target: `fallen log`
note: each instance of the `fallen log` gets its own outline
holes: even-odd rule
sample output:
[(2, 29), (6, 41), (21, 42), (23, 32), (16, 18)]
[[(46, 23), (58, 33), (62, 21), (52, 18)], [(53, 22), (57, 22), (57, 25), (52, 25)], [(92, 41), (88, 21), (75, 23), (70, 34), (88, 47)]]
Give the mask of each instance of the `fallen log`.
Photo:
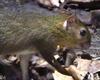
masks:
[[(90, 80), (93, 80), (91, 79), (96, 80), (93, 78), (95, 78), (94, 74), (98, 72), (100, 72), (100, 60), (89, 60), (77, 58), (75, 61), (76, 64), (77, 62), (77, 66), (72, 65), (69, 67), (65, 69), (73, 76), (68, 76), (58, 73), (60, 72), (55, 71), (53, 74), (54, 80), (84, 80), (84, 79), (88, 72), (89, 73), (93, 75), (94, 76), (90, 77)], [(99, 80), (100, 78), (98, 79)]]
[(73, 76), (67, 76), (60, 73), (56, 71), (53, 73), (54, 80), (83, 80), (81, 79), (82, 77), (81, 72), (73, 65), (72, 65), (68, 68), (65, 69)]
[(67, 76), (60, 73), (56, 71), (53, 73), (54, 80), (74, 80), (71, 76)]

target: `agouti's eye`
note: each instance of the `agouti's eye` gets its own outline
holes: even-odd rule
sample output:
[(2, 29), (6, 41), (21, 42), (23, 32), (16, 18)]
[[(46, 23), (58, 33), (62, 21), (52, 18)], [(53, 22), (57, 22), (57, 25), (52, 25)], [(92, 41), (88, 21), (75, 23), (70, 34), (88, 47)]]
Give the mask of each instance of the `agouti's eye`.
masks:
[(84, 29), (83, 29), (81, 31), (80, 29), (80, 34), (83, 38), (86, 34), (86, 30)]

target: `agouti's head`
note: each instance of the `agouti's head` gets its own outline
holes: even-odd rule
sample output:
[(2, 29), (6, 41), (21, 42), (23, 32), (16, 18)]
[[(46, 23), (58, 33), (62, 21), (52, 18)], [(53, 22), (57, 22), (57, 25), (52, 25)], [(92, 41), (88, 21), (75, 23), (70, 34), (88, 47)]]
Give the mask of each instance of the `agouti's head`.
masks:
[(57, 20), (55, 24), (53, 30), (52, 28), (52, 33), (54, 33), (54, 36), (56, 40), (56, 44), (62, 46), (60, 47), (73, 48), (79, 48), (84, 49), (85, 47), (85, 49), (89, 47), (91, 41), (91, 37), (89, 32), (86, 26), (79, 21), (76, 17), (72, 15), (72, 16), (65, 18), (67, 17), (63, 17), (62, 19), (62, 21), (60, 17), (61, 22), (60, 20), (59, 22), (59, 17)]

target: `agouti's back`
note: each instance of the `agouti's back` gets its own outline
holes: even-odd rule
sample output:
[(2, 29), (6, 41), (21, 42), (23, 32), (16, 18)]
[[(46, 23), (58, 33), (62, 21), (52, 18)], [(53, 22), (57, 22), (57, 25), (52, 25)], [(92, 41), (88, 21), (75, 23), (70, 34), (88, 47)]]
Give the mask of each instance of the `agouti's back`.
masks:
[[(79, 45), (85, 43), (89, 42), (90, 38), (89, 36), (90, 36), (88, 31), (84, 25), (83, 25), (77, 21), (75, 22), (71, 21), (73, 22), (71, 24), (69, 21), (68, 26), (71, 29), (65, 30), (64, 31), (63, 25), (66, 20), (67, 20), (68, 16), (64, 15), (58, 15), (60, 14), (53, 16), (44, 16), (39, 14), (33, 13), (24, 13), (19, 15), (13, 14), (2, 14), (1, 18), (0, 19), (1, 20), (0, 25), (0, 50), (2, 54), (2, 51), (8, 52), (9, 51), (16, 51), (18, 50), (27, 48), (35, 46), (34, 45), (34, 43), (38, 45), (42, 45), (36, 43), (37, 41), (41, 42), (42, 40), (47, 42), (55, 46), (60, 44), (64, 46), (69, 46), (73, 47), (77, 45)], [(84, 36), (81, 36), (80, 32), (82, 29), (86, 32)], [(81, 41), (79, 40), (83, 40), (83, 42)]]

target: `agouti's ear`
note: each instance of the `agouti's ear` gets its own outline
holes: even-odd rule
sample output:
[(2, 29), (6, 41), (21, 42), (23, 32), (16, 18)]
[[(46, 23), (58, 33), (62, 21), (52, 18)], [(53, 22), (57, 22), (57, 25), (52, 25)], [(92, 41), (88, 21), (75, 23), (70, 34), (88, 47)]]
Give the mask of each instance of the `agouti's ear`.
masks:
[(68, 26), (67, 24), (67, 20), (65, 20), (63, 24), (63, 29), (66, 30)]
[(70, 16), (68, 19), (68, 23), (71, 24), (75, 23), (76, 21), (76, 17), (74, 16)]

